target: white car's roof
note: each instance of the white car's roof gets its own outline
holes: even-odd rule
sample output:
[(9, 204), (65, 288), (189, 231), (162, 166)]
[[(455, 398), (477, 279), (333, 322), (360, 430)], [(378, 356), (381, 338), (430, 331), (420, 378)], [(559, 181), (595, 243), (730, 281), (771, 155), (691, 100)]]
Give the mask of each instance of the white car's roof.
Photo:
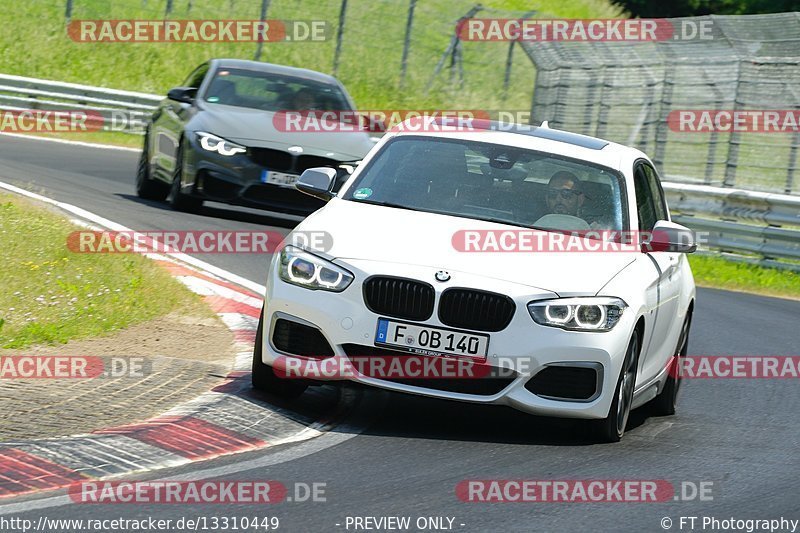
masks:
[(444, 126), (421, 128), (419, 123), (406, 121), (385, 137), (406, 136), (421, 136), (469, 140), (540, 151), (591, 162), (621, 171), (624, 165), (638, 158), (647, 158), (645, 154), (636, 149), (602, 139), (544, 127), (537, 127), (526, 125), (502, 125), (498, 129), (462, 128)]

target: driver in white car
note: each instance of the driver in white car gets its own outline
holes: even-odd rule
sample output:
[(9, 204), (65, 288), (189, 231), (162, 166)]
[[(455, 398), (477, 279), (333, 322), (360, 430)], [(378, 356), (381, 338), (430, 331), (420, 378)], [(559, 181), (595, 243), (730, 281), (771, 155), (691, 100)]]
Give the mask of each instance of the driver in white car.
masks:
[(550, 213), (555, 214), (568, 215), (577, 217), (580, 209), (585, 199), (582, 190), (580, 181), (573, 173), (566, 171), (559, 171), (554, 174), (549, 181), (546, 198), (546, 202)]

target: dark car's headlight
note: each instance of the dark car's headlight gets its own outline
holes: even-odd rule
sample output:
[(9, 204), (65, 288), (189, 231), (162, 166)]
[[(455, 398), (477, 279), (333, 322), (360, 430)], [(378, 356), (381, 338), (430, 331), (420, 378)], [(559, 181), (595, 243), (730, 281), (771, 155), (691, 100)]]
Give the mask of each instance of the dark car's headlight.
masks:
[(245, 147), (222, 138), (218, 136), (205, 132), (196, 132), (202, 148), (207, 151), (214, 152), (224, 156), (232, 156), (241, 153), (245, 153), (247, 149)]
[(627, 305), (624, 301), (618, 298), (604, 297), (578, 297), (536, 301), (528, 304), (528, 309), (532, 317), (538, 324), (577, 331), (609, 331), (618, 323)]
[(278, 268), (279, 277), (286, 282), (314, 290), (318, 289), (336, 292), (340, 292), (347, 288), (354, 279), (353, 274), (331, 262), (292, 246), (285, 246), (280, 253)]

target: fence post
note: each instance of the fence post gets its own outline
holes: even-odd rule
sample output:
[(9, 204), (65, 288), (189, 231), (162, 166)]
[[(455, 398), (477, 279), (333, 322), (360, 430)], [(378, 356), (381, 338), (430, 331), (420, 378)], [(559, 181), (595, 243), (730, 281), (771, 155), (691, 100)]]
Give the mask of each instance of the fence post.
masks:
[(402, 90), (404, 86), (407, 69), (407, 62), (410, 45), (410, 39), (414, 14), (414, 10), (417, 2), (417, 0), (410, 0), (406, 24), (404, 43), (401, 62), (401, 72), (399, 86)]
[[(268, 7), (269, 7), (270, 0), (262, 0), (259, 20), (262, 21), (266, 20)], [(258, 61), (260, 60), (263, 46), (263, 39), (259, 38), (256, 49), (254, 60)]]
[(66, 0), (65, 15), (65, 17), (68, 24), (71, 20), (72, 13), (73, 9), (73, 0)]
[(337, 74), (343, 37), (345, 20), (347, 5), (347, 0), (342, 0), (339, 18), (339, 25), (337, 31), (336, 44), (332, 70), (334, 76)]
[[(506, 61), (504, 77), (502, 99), (503, 103), (507, 98), (507, 94), (510, 83), (511, 71), (512, 70), (514, 45), (519, 43), (515, 40), (512, 40), (509, 45)], [(522, 15), (521, 19), (525, 19), (537, 13), (537, 11), (527, 11)]]
[[(484, 8), (481, 4), (477, 4), (467, 12), (464, 16), (460, 17), (456, 23), (456, 29), (447, 48), (436, 65), (434, 71), (427, 84), (425, 90), (425, 95), (429, 92), (435, 79), (440, 72), (448, 56), (451, 56), (451, 68), (455, 67), (456, 57), (459, 53), (458, 47), (460, 40), (458, 30), (461, 26), (462, 21), (470, 19), (476, 14)], [(451, 77), (453, 72), (451, 69)]]
[(793, 133), (788, 161), (788, 171), (784, 191), (787, 194), (791, 194), (794, 187), (794, 177), (798, 159), (798, 145), (800, 145), (800, 132)]
[(165, 10), (165, 17), (169, 16), (173, 9), (173, 1), (175, 0), (167, 0)]
[[(729, 139), (729, 146), (726, 160), (722, 187), (734, 187), (735, 185), (739, 151), (741, 140), (741, 134), (733, 127)], [(743, 61), (739, 60), (737, 63), (737, 78), (736, 87), (734, 95), (734, 103), (732, 111), (735, 113), (741, 110), (741, 106), (740, 102)]]

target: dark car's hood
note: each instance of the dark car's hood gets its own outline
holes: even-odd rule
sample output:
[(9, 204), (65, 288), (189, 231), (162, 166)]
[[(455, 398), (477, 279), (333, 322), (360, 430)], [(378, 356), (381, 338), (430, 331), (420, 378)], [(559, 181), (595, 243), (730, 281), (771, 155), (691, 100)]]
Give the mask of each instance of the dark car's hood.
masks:
[(355, 132), (291, 132), (279, 131), (274, 122), (274, 112), (225, 105), (204, 103), (203, 112), (199, 114), (194, 125), (195, 129), (201, 130), (247, 146), (251, 146), (284, 149), (293, 146), (301, 146), (304, 152), (344, 161), (361, 160), (375, 144), (367, 133)]

